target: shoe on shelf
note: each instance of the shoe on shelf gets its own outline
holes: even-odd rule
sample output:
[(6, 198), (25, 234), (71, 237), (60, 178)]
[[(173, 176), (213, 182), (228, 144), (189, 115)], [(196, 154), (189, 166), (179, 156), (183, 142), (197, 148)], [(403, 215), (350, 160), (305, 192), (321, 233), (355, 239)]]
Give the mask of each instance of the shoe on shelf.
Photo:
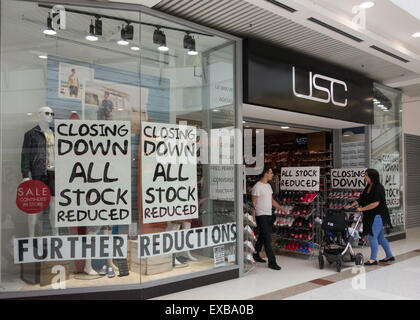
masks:
[(271, 263), (273, 264), (268, 264), (268, 266), (270, 269), (277, 270), (281, 270), (281, 268), (278, 264), (277, 266), (277, 263)]
[(389, 257), (391, 258), (386, 258), (379, 261), (379, 262), (384, 263), (392, 261), (395, 261), (395, 257)]
[(257, 254), (255, 252), (253, 255), (254, 260), (257, 262), (265, 263), (267, 261), (263, 259)]

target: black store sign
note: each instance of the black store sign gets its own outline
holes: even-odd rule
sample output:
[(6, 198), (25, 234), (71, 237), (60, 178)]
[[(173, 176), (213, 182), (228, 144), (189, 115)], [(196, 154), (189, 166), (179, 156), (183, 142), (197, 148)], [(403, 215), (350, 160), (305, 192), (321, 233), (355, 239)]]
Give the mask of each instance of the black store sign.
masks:
[(288, 51), (253, 39), (247, 39), (244, 43), (244, 103), (258, 105), (325, 117), (366, 124), (374, 123), (373, 104), (373, 81), (355, 72), (292, 51)]

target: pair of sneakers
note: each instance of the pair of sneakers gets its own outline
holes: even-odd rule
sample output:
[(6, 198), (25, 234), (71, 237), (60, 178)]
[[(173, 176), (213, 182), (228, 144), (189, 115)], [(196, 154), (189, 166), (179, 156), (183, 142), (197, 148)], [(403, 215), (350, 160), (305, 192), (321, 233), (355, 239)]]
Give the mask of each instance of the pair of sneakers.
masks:
[(103, 276), (107, 275), (109, 277), (107, 278), (111, 278), (115, 277), (115, 273), (113, 267), (109, 267), (106, 265), (104, 265), (99, 272), (99, 274)]

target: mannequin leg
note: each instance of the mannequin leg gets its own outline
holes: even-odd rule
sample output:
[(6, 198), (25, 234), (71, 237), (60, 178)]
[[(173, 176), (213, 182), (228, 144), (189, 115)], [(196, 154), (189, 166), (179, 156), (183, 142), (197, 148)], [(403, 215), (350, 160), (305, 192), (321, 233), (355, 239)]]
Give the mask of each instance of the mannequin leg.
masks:
[[(169, 231), (180, 230), (181, 224), (177, 223), (168, 222), (167, 224), (167, 228)], [(181, 261), (180, 263), (176, 258), (176, 257), (175, 255), (174, 261), (175, 265), (181, 265)]]
[[(189, 260), (193, 261), (197, 261), (197, 259), (191, 255), (190, 251), (188, 250), (184, 252), (183, 251), (182, 255), (187, 257)], [(182, 229), (190, 229), (191, 227), (191, 222), (183, 222), (182, 227)]]
[[(98, 275), (98, 274), (92, 267), (92, 263), (91, 259), (87, 259), (85, 260), (84, 273), (85, 273), (89, 275)], [(91, 235), (97, 233), (97, 231), (96, 227), (88, 227), (87, 234)]]
[(55, 215), (56, 217), (55, 210), (55, 197), (51, 197), (49, 213), (50, 222), (51, 226), (52, 234), (54, 236), (58, 236), (58, 228), (55, 227)]
[(35, 237), (35, 231), (38, 219), (38, 214), (29, 214), (28, 217), (28, 225), (29, 237), (31, 238)]
[[(112, 259), (107, 259), (107, 266), (108, 268), (111, 267), (115, 270), (119, 268), (113, 263)], [(111, 228), (107, 228), (105, 229), (104, 230), (104, 234), (110, 235), (112, 234), (112, 230)]]

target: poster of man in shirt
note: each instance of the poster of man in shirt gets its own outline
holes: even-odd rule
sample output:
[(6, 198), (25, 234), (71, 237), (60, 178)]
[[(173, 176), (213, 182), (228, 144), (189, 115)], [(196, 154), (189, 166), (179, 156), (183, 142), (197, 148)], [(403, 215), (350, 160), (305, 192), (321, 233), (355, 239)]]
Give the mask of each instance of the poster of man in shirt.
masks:
[(59, 67), (59, 98), (82, 100), (85, 82), (94, 79), (94, 69), (82, 66), (76, 65), (60, 62)]

